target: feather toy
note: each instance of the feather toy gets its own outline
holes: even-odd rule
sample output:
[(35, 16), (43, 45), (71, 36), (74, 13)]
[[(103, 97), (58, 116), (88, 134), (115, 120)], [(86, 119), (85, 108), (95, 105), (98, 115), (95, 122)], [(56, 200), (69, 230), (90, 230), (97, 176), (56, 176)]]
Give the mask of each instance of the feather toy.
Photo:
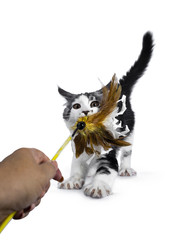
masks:
[(102, 88), (103, 95), (100, 107), (99, 112), (92, 115), (79, 118), (75, 125), (74, 125), (72, 129), (76, 129), (79, 123), (83, 125), (81, 129), (79, 128), (78, 132), (74, 139), (75, 146), (76, 150), (76, 157), (78, 158), (84, 151), (88, 154), (97, 153), (99, 156), (100, 152), (95, 149), (94, 150), (94, 146), (102, 146), (104, 150), (107, 150), (113, 146), (128, 146), (131, 144), (120, 138), (116, 139), (113, 135), (110, 130), (108, 130), (106, 126), (109, 119), (113, 114), (117, 112), (117, 103), (120, 97), (121, 93), (121, 87), (118, 82), (115, 75), (113, 75), (111, 83), (109, 90), (106, 86)]

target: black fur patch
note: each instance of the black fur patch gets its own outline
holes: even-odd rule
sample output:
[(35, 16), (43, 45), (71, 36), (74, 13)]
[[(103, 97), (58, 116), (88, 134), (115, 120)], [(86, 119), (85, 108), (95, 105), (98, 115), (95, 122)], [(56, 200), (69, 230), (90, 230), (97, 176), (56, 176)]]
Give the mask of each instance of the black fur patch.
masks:
[[(119, 80), (120, 84), (121, 84), (122, 90), (121, 96), (125, 95), (126, 97), (126, 106), (127, 108), (124, 114), (116, 116), (117, 121), (118, 119), (117, 126), (121, 121), (122, 123), (122, 128), (119, 128), (119, 131), (124, 131), (126, 125), (127, 125), (131, 133), (133, 131), (135, 122), (135, 116), (130, 103), (130, 95), (134, 86), (139, 78), (143, 75), (146, 69), (151, 58), (154, 45), (153, 44), (153, 40), (152, 35), (149, 31), (144, 35), (143, 40), (142, 49), (138, 59), (131, 68), (122, 79)], [(122, 103), (121, 100), (118, 104), (119, 111), (117, 112), (120, 112), (122, 108)]]
[(128, 99), (132, 91), (133, 87), (136, 83), (139, 78), (143, 75), (146, 69), (151, 58), (152, 53), (154, 45), (153, 46), (153, 41), (152, 34), (149, 32), (147, 32), (144, 36), (143, 38), (142, 49), (138, 59), (131, 68), (126, 74), (126, 75), (121, 78), (123, 79), (120, 79), (120, 83), (122, 87), (122, 96), (123, 94), (126, 95)]
[(110, 172), (107, 167), (103, 167), (103, 166), (99, 168), (98, 168), (96, 172), (97, 173), (104, 174), (108, 174), (106, 175), (110, 174)]
[(118, 171), (118, 163), (116, 157), (116, 149), (111, 150), (109, 153), (106, 154), (102, 157), (96, 160), (99, 163), (98, 168), (96, 172), (97, 173), (101, 173), (110, 174), (110, 170), (109, 172), (108, 168), (110, 169), (114, 169), (112, 170)]
[(122, 125), (120, 129), (119, 130), (120, 132), (125, 130), (126, 125), (127, 125), (131, 133), (133, 131), (135, 122), (135, 116), (133, 111), (132, 111), (130, 103), (128, 99), (126, 101), (126, 105), (127, 109), (126, 110), (122, 115), (118, 115), (115, 117), (117, 120), (117, 125), (120, 124), (121, 121)]

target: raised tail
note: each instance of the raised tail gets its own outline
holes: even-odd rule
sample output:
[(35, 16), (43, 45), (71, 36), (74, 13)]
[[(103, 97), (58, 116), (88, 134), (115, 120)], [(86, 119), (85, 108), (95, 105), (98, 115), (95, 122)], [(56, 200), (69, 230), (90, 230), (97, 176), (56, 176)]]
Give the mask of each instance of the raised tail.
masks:
[(131, 68), (126, 74), (126, 75), (121, 78), (123, 79), (120, 79), (120, 83), (122, 87), (122, 94), (124, 94), (128, 97), (129, 97), (132, 91), (133, 87), (136, 83), (138, 79), (142, 76), (146, 69), (151, 58), (153, 49), (153, 38), (151, 33), (149, 32), (147, 32), (144, 36), (143, 38), (142, 49), (138, 59), (137, 60)]

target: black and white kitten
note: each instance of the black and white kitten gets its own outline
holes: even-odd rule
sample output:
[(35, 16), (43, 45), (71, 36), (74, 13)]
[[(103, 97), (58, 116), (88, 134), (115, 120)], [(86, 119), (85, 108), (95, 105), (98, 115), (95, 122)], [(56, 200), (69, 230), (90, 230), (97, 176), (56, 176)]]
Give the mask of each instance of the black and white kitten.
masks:
[[(118, 112), (114, 120), (117, 126), (116, 130), (120, 136), (123, 136), (125, 141), (131, 143), (131, 146), (118, 148), (114, 147), (109, 151), (102, 153), (99, 157), (95, 154), (89, 155), (85, 152), (76, 159), (75, 152), (75, 146), (73, 140), (72, 143), (73, 157), (71, 169), (71, 174), (70, 178), (59, 184), (59, 188), (68, 189), (79, 189), (83, 188), (85, 195), (95, 198), (99, 198), (104, 197), (110, 194), (112, 190), (113, 183), (117, 175), (124, 176), (133, 176), (137, 174), (131, 167), (131, 159), (134, 127), (135, 121), (134, 113), (131, 108), (130, 97), (133, 87), (137, 81), (143, 74), (147, 67), (152, 55), (153, 47), (153, 40), (151, 32), (147, 32), (144, 36), (142, 49), (138, 59), (127, 73), (119, 82), (122, 88), (121, 96), (117, 106), (118, 108)], [(63, 117), (67, 126), (72, 134), (71, 126), (72, 127), (80, 117), (88, 116), (99, 111), (100, 104), (102, 97), (102, 89), (94, 92), (81, 94), (73, 94), (66, 91), (59, 87), (58, 90), (61, 95), (66, 99), (66, 106), (64, 110)], [(121, 151), (121, 159), (120, 168), (118, 167), (117, 154), (120, 149)], [(109, 87), (110, 83), (106, 86)]]

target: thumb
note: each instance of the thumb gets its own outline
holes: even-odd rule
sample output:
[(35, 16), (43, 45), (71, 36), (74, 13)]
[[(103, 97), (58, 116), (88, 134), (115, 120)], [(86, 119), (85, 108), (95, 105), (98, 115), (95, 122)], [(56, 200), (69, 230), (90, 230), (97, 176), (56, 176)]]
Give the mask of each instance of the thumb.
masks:
[(56, 173), (56, 168), (52, 162), (50, 161), (46, 161), (48, 162), (43, 162), (45, 163), (40, 164), (41, 171), (43, 174), (45, 178), (44, 180), (49, 181), (53, 178), (55, 177)]

